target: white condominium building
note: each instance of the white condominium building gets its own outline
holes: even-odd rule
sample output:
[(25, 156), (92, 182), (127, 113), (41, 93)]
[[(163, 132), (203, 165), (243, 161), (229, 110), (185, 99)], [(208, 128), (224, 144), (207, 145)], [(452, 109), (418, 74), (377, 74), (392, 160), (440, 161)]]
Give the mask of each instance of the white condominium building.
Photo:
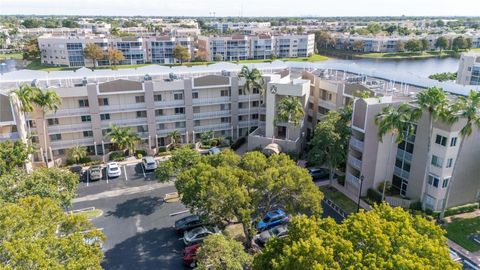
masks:
[(456, 83), (464, 85), (480, 85), (480, 52), (469, 52), (462, 54), (459, 62), (459, 66), (457, 74), (457, 78)]

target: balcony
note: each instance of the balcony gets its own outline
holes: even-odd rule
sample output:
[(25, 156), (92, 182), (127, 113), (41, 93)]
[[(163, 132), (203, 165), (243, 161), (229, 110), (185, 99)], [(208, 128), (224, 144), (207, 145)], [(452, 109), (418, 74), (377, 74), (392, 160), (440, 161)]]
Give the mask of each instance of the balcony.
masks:
[(146, 106), (145, 103), (133, 103), (129, 104), (112, 105), (104, 106), (100, 106), (100, 111), (101, 113), (110, 112), (124, 112), (142, 110), (146, 110)]
[(209, 131), (214, 130), (212, 131), (223, 130), (227, 130), (231, 129), (231, 124), (229, 123), (220, 123), (222, 124), (205, 125), (194, 127), (194, 131), (198, 133), (201, 132)]
[(404, 159), (408, 161), (411, 161), (412, 159), (412, 154), (405, 151), (401, 149), (397, 149), (397, 157), (401, 158), (399, 159)]
[(350, 146), (351, 146), (356, 149), (362, 152), (363, 152), (364, 146), (364, 142), (361, 141), (353, 137), (351, 137), (350, 142)]
[(252, 94), (248, 95), (239, 95), (239, 101), (255, 101), (260, 100), (260, 94)]
[(354, 167), (360, 170), (361, 170), (362, 165), (362, 161), (359, 159), (358, 159), (351, 155), (348, 155), (348, 162)]
[(15, 140), (19, 138), (19, 136), (18, 132), (12, 132), (10, 133), (6, 133), (0, 134), (0, 141), (5, 140)]
[(90, 111), (88, 107), (82, 107), (82, 108), (62, 109), (57, 110), (57, 112), (53, 112), (46, 114), (46, 118), (66, 117), (75, 116), (79, 116), (83, 115), (90, 114)]
[(185, 105), (185, 101), (183, 100), (166, 100), (164, 101), (157, 101), (154, 103), (156, 108), (159, 107), (163, 108), (168, 107), (180, 107)]
[(326, 101), (326, 100), (319, 99), (319, 104), (317, 105), (330, 110), (335, 110), (337, 108), (336, 104), (330, 101)]
[(394, 166), (394, 175), (395, 175), (401, 178), (406, 179), (408, 180), (409, 178), (409, 172), (406, 171), (402, 169), (397, 167), (398, 166)]
[(145, 118), (136, 118), (132, 119), (124, 119), (107, 121), (103, 121), (101, 125), (103, 129), (109, 127), (110, 124), (114, 124), (118, 126), (130, 126), (147, 125), (147, 119)]
[(67, 140), (63, 140), (50, 142), (50, 146), (53, 150), (60, 149), (67, 149), (77, 145), (86, 146), (93, 145), (94, 143), (94, 139), (92, 138), (82, 138), (84, 139)]
[(225, 110), (223, 111), (214, 111), (208, 112), (194, 113), (193, 115), (193, 119), (196, 120), (201, 119), (214, 118), (227, 117), (231, 116), (231, 111), (229, 110)]
[(174, 129), (169, 129), (157, 130), (157, 132), (156, 132), (159, 137), (162, 137), (166, 136), (170, 133), (174, 131), (178, 131), (180, 134), (184, 134), (186, 132), (186, 128), (172, 128)]
[(207, 98), (192, 99), (193, 105), (207, 105), (220, 104), (229, 103), (231, 102), (231, 98), (228, 96), (223, 97)]
[(254, 126), (258, 126), (258, 120), (253, 120), (249, 121), (240, 121), (239, 123), (239, 127), (242, 128), (250, 126), (250, 127)]
[(357, 177), (356, 177), (350, 173), (347, 173), (346, 176), (346, 180), (351, 184), (356, 187), (359, 187), (360, 181), (361, 180)]
[(185, 121), (185, 114), (171, 114), (173, 115), (168, 115), (156, 116), (156, 122), (170, 122)]
[(71, 132), (79, 132), (83, 131), (92, 130), (92, 126), (91, 122), (84, 122), (86, 123), (70, 124), (48, 126), (48, 134), (66, 133)]

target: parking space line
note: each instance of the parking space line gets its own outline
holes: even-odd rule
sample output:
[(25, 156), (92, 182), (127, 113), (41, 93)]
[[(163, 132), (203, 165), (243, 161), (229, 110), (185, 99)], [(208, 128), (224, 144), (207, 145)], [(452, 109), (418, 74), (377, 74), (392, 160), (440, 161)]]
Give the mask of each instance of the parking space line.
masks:
[(138, 163), (134, 163), (130, 164), (125, 165), (127, 166), (136, 166), (137, 164)]
[(127, 171), (126, 170), (126, 166), (122, 166), (124, 167), (124, 173), (126, 182), (128, 179)]
[(189, 210), (183, 210), (185, 211), (174, 212), (176, 213), (171, 213), (170, 216), (174, 216), (189, 212), (191, 211)]

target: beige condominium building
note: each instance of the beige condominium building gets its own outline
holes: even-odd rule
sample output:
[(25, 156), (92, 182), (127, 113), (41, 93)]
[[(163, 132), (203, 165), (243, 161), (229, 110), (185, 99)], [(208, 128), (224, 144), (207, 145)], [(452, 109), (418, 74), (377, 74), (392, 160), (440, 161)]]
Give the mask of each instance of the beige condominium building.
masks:
[[(84, 68), (74, 71), (43, 72), (39, 71), (14, 71), (0, 76), (0, 140), (20, 138), (16, 126), (24, 125), (38, 146), (35, 161), (42, 164), (45, 160), (45, 152), (50, 163), (58, 163), (65, 158), (66, 150), (76, 145), (86, 146), (90, 155), (100, 159), (110, 151), (111, 146), (107, 133), (111, 124), (132, 128), (142, 139), (138, 146), (153, 154), (158, 148), (170, 144), (168, 134), (173, 131), (181, 133), (181, 143), (196, 143), (203, 132), (214, 131), (216, 137), (248, 137), (248, 150), (263, 148), (273, 143), (284, 152), (299, 152), (305, 149), (317, 123), (330, 111), (353, 103), (352, 132), (345, 171), (345, 188), (357, 194), (363, 178), (362, 195), (370, 188), (376, 189), (385, 179), (392, 183), (392, 192), (385, 198), (392, 204), (406, 207), (414, 201), (421, 201), (425, 208), (439, 210), (444, 202), (446, 189), (451, 184), (451, 194), (448, 207), (459, 205), (478, 200), (480, 193), (480, 167), (475, 165), (480, 156), (479, 135), (477, 131), (465, 141), (463, 151), (459, 153), (461, 121), (456, 124), (435, 123), (431, 138), (431, 156), (427, 161), (428, 121), (425, 115), (415, 123), (416, 129), (406, 131), (405, 139), (397, 146), (387, 135), (380, 141), (374, 119), (384, 106), (411, 103), (417, 93), (435, 84), (456, 95), (465, 95), (470, 88), (460, 85), (435, 82), (431, 80), (396, 75), (397, 81), (390, 80), (391, 74), (332, 63), (299, 63), (275, 61), (271, 63), (251, 64), (262, 72), (265, 84), (263, 96), (257, 88), (248, 94), (244, 88), (244, 80), (237, 76), (243, 65), (220, 63), (208, 66), (176, 67), (148, 66), (136, 69), (108, 70), (91, 70)], [(55, 90), (63, 100), (58, 112), (49, 112), (44, 119), (38, 110), (26, 115), (26, 123), (21, 124), (7, 96), (9, 91), (24, 83)], [(304, 106), (305, 118), (297, 125), (277, 121), (276, 114), (277, 104), (286, 96), (297, 96)], [(354, 96), (357, 91), (369, 91), (374, 97), (360, 100)], [(455, 181), (451, 182), (454, 164), (459, 166), (455, 173)]]
[(462, 54), (459, 62), (459, 66), (457, 74), (457, 78), (456, 83), (464, 85), (476, 85), (476, 86), (480, 85), (480, 52), (468, 52)]

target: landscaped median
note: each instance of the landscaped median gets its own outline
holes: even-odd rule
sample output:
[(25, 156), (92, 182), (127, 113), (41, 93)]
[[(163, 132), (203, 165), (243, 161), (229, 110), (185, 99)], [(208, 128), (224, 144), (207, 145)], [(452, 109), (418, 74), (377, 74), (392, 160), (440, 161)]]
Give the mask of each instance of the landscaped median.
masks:
[[(446, 224), (444, 228), (446, 229), (448, 238), (461, 246), (471, 252), (475, 252), (480, 250), (480, 216), (472, 218), (454, 218), (450, 223)], [(474, 240), (475, 236), (478, 240), (476, 241)]]
[(21, 53), (4, 53), (0, 54), (0, 60), (9, 59), (19, 60), (23, 60), (23, 54)]
[(343, 211), (347, 213), (347, 214), (354, 213), (357, 211), (357, 204), (341, 192), (336, 189), (332, 187), (326, 186), (321, 186), (320, 189), (324, 195), (324, 198), (330, 200), (343, 210)]

